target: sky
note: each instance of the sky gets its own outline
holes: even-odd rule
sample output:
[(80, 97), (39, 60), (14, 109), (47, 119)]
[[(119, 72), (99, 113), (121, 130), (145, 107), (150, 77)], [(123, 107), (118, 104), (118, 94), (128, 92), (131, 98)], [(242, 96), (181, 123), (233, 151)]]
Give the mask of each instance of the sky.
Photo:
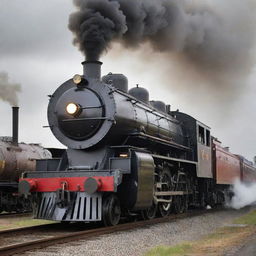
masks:
[[(72, 43), (73, 35), (67, 28), (68, 24), (69, 14), (75, 10), (71, 0), (54, 0), (48, 1), (38, 0), (34, 1), (28, 0), (0, 0), (0, 70), (8, 73), (11, 82), (21, 84), (22, 91), (18, 94), (20, 110), (20, 141), (28, 143), (40, 143), (46, 147), (64, 147), (55, 138), (48, 128), (42, 128), (48, 125), (47, 114), (48, 95), (53, 93), (62, 83), (77, 73), (82, 73), (81, 63), (85, 58)], [(250, 161), (256, 154), (256, 103), (255, 99), (256, 91), (256, 65), (254, 64), (246, 77), (239, 86), (243, 88), (234, 94), (233, 89), (225, 90), (218, 86), (210, 88), (204, 85), (202, 81), (194, 78), (190, 73), (191, 66), (177, 68), (178, 64), (176, 57), (170, 58), (168, 65), (162, 57), (162, 53), (156, 53), (146, 46), (136, 49), (126, 49), (116, 42), (111, 48), (101, 59), (103, 63), (102, 70), (103, 75), (109, 72), (125, 74), (128, 78), (130, 88), (137, 84), (148, 89), (151, 100), (161, 100), (171, 105), (173, 110), (178, 109), (193, 116), (197, 119), (211, 127), (212, 134), (220, 140), (224, 146), (229, 146), (232, 152), (246, 156)], [(11, 112), (10, 105), (6, 102), (0, 100), (0, 113), (1, 117), (0, 136), (11, 136)]]

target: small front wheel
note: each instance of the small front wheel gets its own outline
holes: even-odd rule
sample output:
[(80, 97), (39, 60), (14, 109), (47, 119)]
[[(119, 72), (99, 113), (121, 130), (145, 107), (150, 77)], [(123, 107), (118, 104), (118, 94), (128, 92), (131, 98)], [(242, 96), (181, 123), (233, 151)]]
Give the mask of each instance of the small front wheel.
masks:
[(112, 194), (103, 199), (103, 207), (102, 212), (103, 218), (103, 222), (105, 226), (114, 226), (118, 224), (120, 220), (121, 216), (121, 210), (119, 198), (116, 195)]
[(156, 215), (157, 207), (154, 202), (151, 207), (145, 210), (144, 210), (141, 212), (142, 216), (143, 219), (146, 220), (154, 219)]

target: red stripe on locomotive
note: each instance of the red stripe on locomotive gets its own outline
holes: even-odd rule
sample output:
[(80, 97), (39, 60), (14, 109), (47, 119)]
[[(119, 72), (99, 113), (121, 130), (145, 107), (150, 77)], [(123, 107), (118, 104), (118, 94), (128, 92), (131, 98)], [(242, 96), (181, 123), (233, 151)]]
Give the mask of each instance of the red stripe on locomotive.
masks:
[[(56, 191), (60, 189), (63, 189), (67, 191), (85, 191), (84, 186), (85, 181), (90, 177), (69, 177), (61, 178), (63, 177), (58, 177), (56, 178), (38, 178), (34, 179), (30, 178), (26, 179), (20, 179), (20, 181), (27, 181), (30, 185), (31, 183), (31, 192), (51, 192)], [(103, 177), (97, 176), (99, 177), (91, 177), (98, 181), (101, 185), (100, 187), (99, 185), (98, 191), (102, 191), (109, 192), (114, 191), (114, 177), (112, 176)]]

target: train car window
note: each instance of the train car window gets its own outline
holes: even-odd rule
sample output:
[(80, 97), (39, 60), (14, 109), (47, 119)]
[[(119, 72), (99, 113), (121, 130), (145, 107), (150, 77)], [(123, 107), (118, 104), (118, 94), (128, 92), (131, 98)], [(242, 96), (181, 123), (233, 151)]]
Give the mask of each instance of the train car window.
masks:
[(210, 131), (208, 130), (206, 130), (206, 146), (210, 146)]
[(203, 127), (199, 126), (198, 132), (199, 130), (198, 138), (199, 136), (199, 141), (201, 144), (205, 144), (205, 129)]

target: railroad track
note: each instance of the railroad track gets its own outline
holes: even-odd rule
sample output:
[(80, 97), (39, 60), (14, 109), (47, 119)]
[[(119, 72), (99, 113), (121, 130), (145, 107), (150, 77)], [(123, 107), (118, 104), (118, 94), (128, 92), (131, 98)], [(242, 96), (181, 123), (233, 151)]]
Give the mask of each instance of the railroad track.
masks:
[(176, 220), (191, 217), (202, 215), (215, 212), (216, 210), (200, 210), (196, 211), (192, 211), (187, 213), (177, 215), (173, 215), (163, 218), (158, 218), (150, 220), (133, 222), (122, 224), (112, 227), (96, 227), (96, 225), (64, 225), (60, 223), (50, 224), (16, 229), (0, 231), (1, 240), (0, 241), (0, 256), (7, 256), (21, 253), (27, 251), (43, 248), (53, 245), (75, 241), (82, 239), (89, 239), (107, 234), (110, 234), (115, 232), (128, 231), (134, 229), (146, 227), (157, 224), (167, 222), (172, 222)]

